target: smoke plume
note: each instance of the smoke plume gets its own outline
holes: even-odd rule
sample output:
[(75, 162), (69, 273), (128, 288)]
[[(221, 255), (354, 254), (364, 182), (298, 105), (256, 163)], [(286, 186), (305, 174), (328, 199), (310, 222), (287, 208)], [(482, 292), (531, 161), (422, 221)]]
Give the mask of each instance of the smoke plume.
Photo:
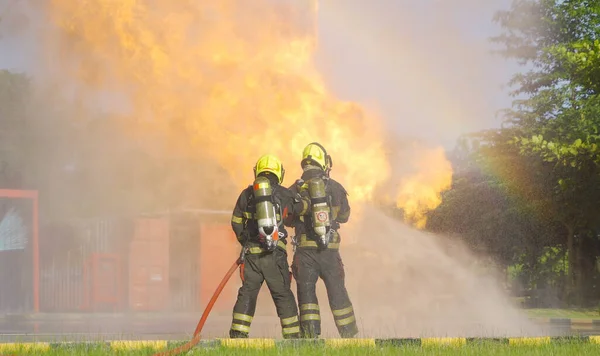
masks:
[[(301, 149), (314, 140), (326, 146), (334, 161), (333, 177), (347, 187), (354, 210), (351, 225), (341, 231), (344, 237), (343, 258), (347, 266), (348, 284), (364, 336), (475, 335), (520, 334), (532, 330), (510, 304), (493, 278), (478, 277), (471, 268), (474, 258), (461, 248), (444, 249), (443, 239), (413, 229), (360, 204), (371, 201), (388, 201), (403, 209), (408, 222), (422, 229), (425, 224), (424, 213), (440, 205), (440, 193), (451, 185), (452, 170), (441, 146), (400, 144), (389, 139), (405, 129), (413, 138), (420, 132), (455, 133), (462, 124), (478, 122), (486, 97), (476, 97), (486, 70), (482, 65), (473, 74), (463, 58), (469, 47), (450, 38), (457, 30), (438, 18), (436, 28), (449, 30), (441, 38), (439, 31), (401, 37), (402, 46), (384, 36), (374, 37), (384, 42), (374, 47), (373, 37), (355, 37), (365, 53), (388, 45), (387, 80), (376, 84), (386, 88), (386, 108), (370, 109), (354, 101), (342, 101), (323, 75), (315, 61), (316, 46), (324, 43), (315, 37), (316, 8), (297, 1), (241, 0), (201, 1), (145, 0), (49, 0), (45, 4), (29, 5), (37, 27), (28, 34), (38, 45), (37, 73), (47, 92), (63, 96), (54, 102), (71, 105), (62, 117), (90, 129), (70, 142), (82, 151), (63, 149), (64, 157), (74, 158), (87, 152), (90, 170), (79, 189), (94, 187), (99, 201), (108, 197), (117, 210), (128, 192), (137, 191), (131, 204), (158, 211), (164, 206), (231, 207), (240, 189), (251, 183), (253, 162), (266, 151), (280, 156), (286, 168), (286, 185), (299, 176)], [(438, 75), (429, 71), (433, 64), (413, 41), (415, 36), (447, 43), (439, 48), (455, 62), (439, 71), (467, 73), (459, 78), (446, 74), (444, 83), (437, 81)], [(371, 70), (365, 70), (344, 82), (356, 89)], [(259, 310), (272, 310), (272, 300), (262, 291)], [(409, 20), (418, 11), (409, 6), (401, 18)], [(333, 323), (324, 322), (326, 336), (335, 335)], [(127, 183), (118, 187), (107, 184), (125, 175)], [(321, 304), (326, 305), (326, 296), (319, 282)], [(364, 96), (364, 91), (348, 91), (349, 96)], [(392, 65), (388, 58), (402, 58), (402, 62)], [(258, 329), (255, 334), (276, 334)], [(136, 156), (123, 153), (136, 148)], [(344, 61), (329, 59), (329, 65)], [(468, 1), (461, 9), (471, 9)], [(472, 109), (465, 102), (477, 103)]]

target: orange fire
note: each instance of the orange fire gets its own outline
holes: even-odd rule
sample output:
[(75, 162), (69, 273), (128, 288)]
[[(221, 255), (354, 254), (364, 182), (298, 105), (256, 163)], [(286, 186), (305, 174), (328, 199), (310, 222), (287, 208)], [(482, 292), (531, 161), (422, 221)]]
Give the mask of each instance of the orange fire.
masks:
[[(240, 188), (249, 184), (252, 164), (263, 153), (273, 153), (282, 160), (287, 171), (285, 184), (289, 186), (300, 174), (300, 156), (304, 146), (313, 141), (322, 142), (334, 159), (333, 176), (347, 187), (353, 203), (373, 199), (375, 188), (390, 178), (390, 164), (383, 150), (383, 121), (354, 103), (341, 101), (329, 92), (313, 62), (315, 6), (300, 6), (295, 2), (260, 0), (245, 1), (235, 0), (195, 1), (165, 0), (51, 0), (47, 12), (58, 30), (49, 34), (48, 45), (54, 47), (61, 73), (77, 83), (79, 93), (117, 92), (127, 99), (130, 113), (124, 127), (137, 137), (154, 137), (156, 150), (166, 150), (173, 154), (196, 155), (210, 158), (226, 169), (230, 177)], [(409, 211), (437, 207), (437, 189), (447, 186), (430, 177), (401, 185), (398, 205)], [(420, 204), (412, 204), (414, 196)]]
[(404, 218), (407, 223), (411, 224), (420, 229), (424, 228), (427, 220), (426, 213), (438, 207), (441, 203), (441, 193), (451, 187), (452, 179), (452, 169), (451, 164), (447, 159), (443, 149), (439, 148), (431, 150), (420, 150), (420, 154), (413, 156), (412, 162), (415, 172), (405, 175), (400, 179), (398, 195), (397, 194), (396, 206), (404, 211)]
[(110, 90), (121, 92), (131, 103), (132, 113), (128, 127), (137, 132), (162, 133), (169, 144), (168, 149), (188, 154), (208, 155), (228, 170), (231, 177), (240, 187), (247, 185), (252, 165), (259, 156), (268, 152), (280, 157), (288, 171), (287, 185), (299, 176), (299, 164), (303, 147), (314, 140), (322, 143), (334, 158), (334, 175), (346, 186), (355, 201), (369, 199), (375, 186), (387, 178), (389, 167), (382, 150), (380, 121), (375, 117), (369, 117), (358, 105), (340, 101), (329, 93), (313, 63), (313, 30), (290, 24), (292, 9), (264, 0), (242, 1), (227, 0), (204, 2), (161, 0), (90, 0), (86, 1), (52, 0), (49, 14), (60, 27), (61, 63), (66, 63), (85, 91)]

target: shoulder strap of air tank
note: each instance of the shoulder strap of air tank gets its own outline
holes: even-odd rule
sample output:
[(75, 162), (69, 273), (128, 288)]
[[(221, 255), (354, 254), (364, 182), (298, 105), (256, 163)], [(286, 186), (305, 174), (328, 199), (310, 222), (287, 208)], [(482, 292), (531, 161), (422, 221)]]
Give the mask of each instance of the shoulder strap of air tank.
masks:
[(275, 188), (272, 193), (271, 198), (272, 203), (278, 206), (282, 205), (281, 204), (281, 200), (279, 196), (280, 193), (281, 195), (281, 191), (277, 188)]
[(248, 210), (248, 206), (249, 208), (254, 202), (254, 196), (252, 188), (252, 185), (249, 185), (245, 191), (247, 203), (246, 209)]
[[(323, 179), (326, 191), (327, 191), (328, 188), (330, 188), (330, 184), (331, 178), (326, 175), (321, 179)], [(327, 194), (330, 195), (332, 194)]]
[(278, 215), (277, 223), (280, 228), (283, 224), (282, 213), (282, 206), (280, 196), (281, 193), (282, 195), (282, 190), (287, 188), (278, 185), (273, 187), (273, 190), (270, 199), (276, 211), (277, 217)]

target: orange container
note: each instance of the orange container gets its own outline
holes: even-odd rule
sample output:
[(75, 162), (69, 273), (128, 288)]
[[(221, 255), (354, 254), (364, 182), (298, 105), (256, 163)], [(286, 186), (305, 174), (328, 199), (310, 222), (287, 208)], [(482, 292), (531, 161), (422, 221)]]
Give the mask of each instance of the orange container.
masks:
[[(226, 273), (234, 262), (239, 256), (241, 248), (229, 224), (202, 223), (200, 229), (200, 238), (198, 260), (198, 287), (200, 308), (203, 310), (207, 305), (215, 290)], [(242, 283), (238, 272), (233, 275), (223, 290), (213, 308), (211, 313), (229, 315), (233, 308), (237, 296), (237, 292)]]
[(169, 221), (165, 219), (138, 219), (135, 223), (134, 236), (130, 245), (129, 264), (129, 306), (132, 311), (163, 311), (168, 309), (169, 303)]

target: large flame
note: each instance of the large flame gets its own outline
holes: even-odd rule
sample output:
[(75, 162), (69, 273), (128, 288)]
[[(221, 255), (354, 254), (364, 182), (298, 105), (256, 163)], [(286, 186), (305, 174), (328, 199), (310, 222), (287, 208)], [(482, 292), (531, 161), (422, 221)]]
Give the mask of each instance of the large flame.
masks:
[[(169, 149), (188, 154), (209, 155), (227, 170), (236, 184), (241, 187), (249, 183), (252, 165), (261, 154), (270, 153), (279, 156), (287, 170), (287, 185), (299, 176), (299, 164), (303, 147), (314, 140), (322, 143), (334, 158), (334, 177), (344, 184), (355, 201), (368, 200), (377, 184), (388, 179), (389, 167), (382, 149), (380, 119), (368, 115), (358, 105), (338, 100), (328, 92), (313, 63), (314, 37), (311, 25), (294, 24), (299, 8), (290, 3), (265, 0), (240, 1), (230, 0), (208, 1), (154, 0), (52, 0), (49, 9), (53, 22), (59, 25), (60, 61), (71, 70), (71, 77), (81, 82), (80, 91), (109, 90), (122, 92), (131, 104), (132, 112), (127, 126), (139, 135), (140, 130), (154, 134), (161, 133), (169, 143)], [(310, 7), (304, 6), (306, 18), (310, 21)]]
[(441, 147), (433, 150), (418, 150), (421, 152), (411, 161), (416, 171), (402, 177), (399, 184), (399, 189), (396, 202), (397, 207), (402, 209), (404, 213), (404, 218), (407, 223), (411, 224), (420, 229), (425, 228), (427, 220), (426, 213), (438, 207), (441, 203), (441, 193), (451, 187), (452, 179), (452, 167), (446, 156), (444, 151)]
[[(137, 137), (154, 137), (153, 147), (174, 154), (208, 157), (226, 169), (233, 182), (240, 187), (249, 184), (252, 165), (261, 154), (270, 153), (279, 156), (287, 170), (287, 185), (300, 175), (300, 155), (304, 146), (313, 141), (322, 142), (334, 159), (333, 176), (347, 187), (353, 203), (373, 199), (375, 188), (390, 177), (391, 168), (383, 148), (383, 125), (379, 117), (369, 114), (357, 104), (340, 101), (328, 91), (314, 65), (316, 1), (226, 0), (201, 1), (164, 0), (51, 0), (46, 12), (58, 30), (48, 33), (47, 44), (55, 54), (54, 65), (60, 65), (60, 75), (76, 83), (79, 94), (117, 92), (125, 98), (131, 110), (123, 126)], [(424, 164), (425, 172), (403, 180), (400, 185), (397, 203), (418, 227), (423, 226), (423, 209), (434, 209), (439, 203), (439, 190), (447, 186), (449, 166), (443, 159), (440, 172), (433, 172)], [(440, 158), (436, 150), (433, 155)]]

